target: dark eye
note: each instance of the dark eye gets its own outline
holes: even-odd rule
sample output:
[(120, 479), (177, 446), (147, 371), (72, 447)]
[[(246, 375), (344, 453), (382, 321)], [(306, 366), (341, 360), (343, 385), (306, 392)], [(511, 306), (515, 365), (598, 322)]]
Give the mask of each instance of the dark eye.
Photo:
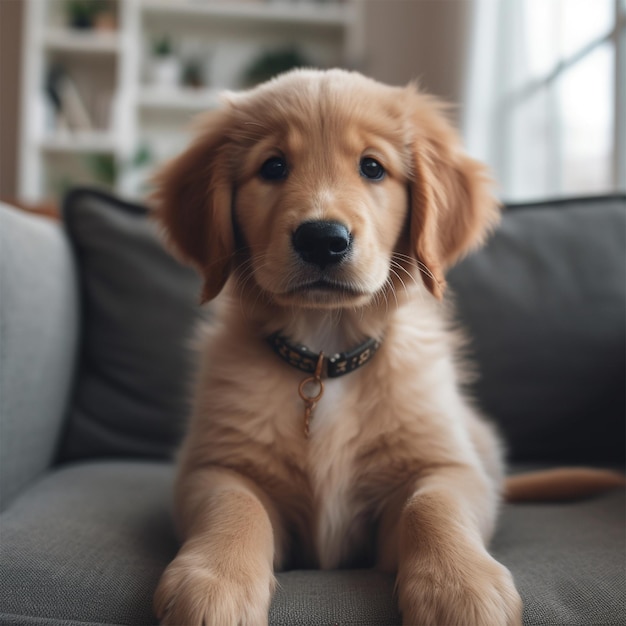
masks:
[(261, 167), (259, 174), (263, 179), (270, 181), (282, 180), (285, 179), (288, 173), (287, 166), (285, 159), (281, 157), (271, 157), (265, 161)]
[(360, 172), (362, 176), (370, 180), (381, 180), (385, 175), (385, 170), (381, 164), (376, 160), (370, 157), (363, 157), (360, 162)]

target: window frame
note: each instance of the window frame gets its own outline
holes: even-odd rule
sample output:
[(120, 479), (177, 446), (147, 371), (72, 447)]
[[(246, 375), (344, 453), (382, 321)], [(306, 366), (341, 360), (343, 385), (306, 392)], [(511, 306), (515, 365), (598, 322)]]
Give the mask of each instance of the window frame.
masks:
[[(607, 43), (611, 44), (614, 56), (614, 98), (613, 107), (612, 160), (610, 176), (610, 187), (606, 192), (626, 191), (626, 0), (614, 0), (614, 15), (613, 26), (610, 31), (592, 40), (567, 57), (560, 60), (543, 76), (530, 79), (519, 87), (501, 93), (500, 101), (495, 110), (496, 131), (492, 145), (494, 159), (504, 191), (511, 195), (516, 186), (516, 173), (514, 169), (515, 141), (513, 137), (513, 116), (525, 104), (545, 90), (547, 101), (548, 130), (550, 137), (547, 143), (548, 151), (547, 161), (549, 186), (546, 195), (555, 196), (569, 195), (563, 186), (564, 158), (562, 147), (562, 132), (559, 116), (558, 84), (563, 75), (574, 68), (596, 50)], [(499, 48), (503, 52), (498, 63), (497, 73), (502, 86), (506, 81), (506, 73), (511, 64), (513, 52), (510, 42), (514, 40), (512, 30), (521, 4), (505, 1), (500, 4), (500, 23), (504, 26), (501, 30)]]

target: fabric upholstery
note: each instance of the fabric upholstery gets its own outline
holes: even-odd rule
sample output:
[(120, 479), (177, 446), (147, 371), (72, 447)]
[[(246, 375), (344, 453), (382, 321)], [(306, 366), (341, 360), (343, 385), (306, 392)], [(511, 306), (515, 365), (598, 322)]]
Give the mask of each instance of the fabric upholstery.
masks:
[[(183, 428), (186, 410), (184, 395), (192, 360), (186, 343), (201, 310), (196, 306), (199, 280), (165, 254), (143, 208), (81, 189), (69, 197), (64, 215), (81, 272), (83, 326), (81, 335), (80, 374), (76, 381), (63, 459), (109, 458), (68, 463), (41, 475), (51, 460), (71, 379), (79, 322), (72, 260), (59, 227), (0, 209), (0, 485), (6, 508), (0, 516), (0, 624), (23, 626), (147, 625), (156, 623), (151, 610), (152, 595), (161, 573), (177, 550), (170, 509), (173, 467), (166, 462), (144, 459), (168, 457)], [(509, 211), (488, 248), (467, 259), (449, 278), (457, 294), (460, 319), (475, 337), (471, 347), (484, 376), (475, 388), (478, 403), (500, 421), (515, 458), (620, 459), (623, 450), (624, 352), (624, 198), (523, 207)], [(573, 503), (505, 506), (492, 547), (495, 555), (511, 569), (524, 600), (525, 625), (626, 624), (625, 493), (614, 493)], [(269, 619), (272, 626), (384, 625), (400, 623), (391, 577), (369, 570), (281, 572)], [(112, 459), (122, 455), (135, 458), (132, 462)]]
[(79, 316), (77, 277), (67, 238), (58, 224), (50, 220), (29, 215), (3, 204), (0, 208), (0, 509), (4, 508), (23, 487), (48, 468), (54, 457), (59, 440), (73, 377), (78, 340)]
[(0, 573), (3, 577), (1, 606), (4, 613), (43, 619), (108, 624), (149, 624), (154, 622), (151, 610), (151, 595), (165, 563), (175, 554), (176, 544), (168, 511), (172, 472), (167, 464), (104, 462), (100, 464), (67, 466), (50, 474), (15, 502), (1, 519), (2, 532)]
[[(170, 514), (173, 467), (164, 463), (110, 461), (68, 465), (49, 475), (21, 497), (0, 519), (3, 534), (0, 549), (0, 623), (42, 623), (143, 625), (156, 623), (151, 610), (152, 595), (162, 571), (178, 550)], [(392, 596), (393, 580), (388, 576), (369, 571), (324, 573), (319, 572), (289, 572), (279, 575), (279, 588), (272, 610), (272, 624), (288, 626), (332, 623), (369, 625), (399, 623)], [(25, 617), (12, 622), (12, 615)]]
[(471, 256), (449, 274), (461, 323), (469, 332), (471, 353), (477, 362), (481, 376), (473, 391), (480, 406), (500, 424), (513, 460), (624, 464), (626, 426), (626, 196), (590, 200), (582, 199), (511, 207), (505, 212), (502, 224), (485, 248)]
[[(626, 350), (626, 199), (622, 196), (591, 201), (582, 199), (511, 207), (486, 248), (470, 256), (448, 275), (461, 323), (470, 338), (470, 356), (476, 363), (481, 377), (470, 390), (479, 404), (500, 426), (513, 460), (624, 463)], [(73, 193), (65, 204), (65, 220), (78, 256), (82, 279), (85, 322), (80, 374), (63, 458), (123, 455), (168, 458), (180, 436), (187, 411), (185, 397), (193, 361), (188, 347), (194, 323), (203, 312), (196, 304), (200, 283), (193, 271), (176, 263), (160, 245), (154, 225), (148, 221), (145, 209), (84, 188)]]
[(528, 625), (626, 625), (626, 555), (625, 510), (626, 502), (623, 490), (576, 502), (509, 505), (505, 507), (491, 551), (513, 574), (517, 588), (524, 602), (523, 624)]
[[(52, 626), (90, 624), (144, 625), (156, 623), (151, 611), (151, 598), (160, 574), (178, 549), (169, 513), (173, 468), (166, 463), (109, 461), (72, 464), (54, 471), (21, 495), (1, 517), (2, 539), (0, 546), (0, 624), (44, 624)], [(626, 550), (624, 493), (615, 493), (574, 503), (505, 506), (492, 551), (512, 571), (525, 603), (524, 622), (527, 626), (551, 624), (581, 625), (626, 623), (624, 555)], [(270, 611), (271, 626), (325, 626), (332, 625), (385, 626), (401, 623), (393, 593), (393, 577), (370, 570), (344, 571), (294, 571), (278, 574), (279, 586)]]
[(191, 346), (194, 325), (202, 312), (198, 305), (200, 282), (194, 271), (177, 263), (161, 244), (155, 223), (148, 219), (146, 209), (88, 189), (78, 189), (67, 198), (64, 208), (64, 219), (80, 266), (84, 323), (81, 344), (80, 372), (72, 405), (68, 431), (62, 455), (64, 460), (92, 457), (119, 456), (165, 458), (170, 456), (181, 435), (188, 408), (187, 403), (188, 387), (193, 365)]

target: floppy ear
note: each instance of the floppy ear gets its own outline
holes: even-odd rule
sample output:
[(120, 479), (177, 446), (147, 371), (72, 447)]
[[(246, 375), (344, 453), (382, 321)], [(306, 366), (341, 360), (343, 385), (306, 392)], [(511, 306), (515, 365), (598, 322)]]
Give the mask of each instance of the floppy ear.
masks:
[(218, 110), (206, 114), (200, 121), (198, 137), (186, 151), (165, 165), (157, 174), (154, 181), (156, 188), (152, 198), (155, 204), (155, 216), (164, 228), (168, 242), (176, 255), (184, 262), (197, 268), (205, 279), (201, 300), (205, 302), (215, 297), (222, 289), (229, 275), (235, 247), (231, 213), (232, 191), (232, 176), (228, 170), (230, 161), (225, 153), (228, 147), (228, 128), (232, 124), (230, 111)]
[(410, 185), (410, 236), (414, 254), (420, 266), (424, 284), (435, 297), (441, 300), (446, 284), (444, 271), (465, 254), (482, 243), (488, 233), (499, 221), (499, 206), (492, 193), (493, 184), (486, 167), (463, 152), (459, 138), (444, 114), (445, 106), (433, 98), (415, 92), (415, 88), (410, 86), (412, 139), (410, 145), (413, 170)]

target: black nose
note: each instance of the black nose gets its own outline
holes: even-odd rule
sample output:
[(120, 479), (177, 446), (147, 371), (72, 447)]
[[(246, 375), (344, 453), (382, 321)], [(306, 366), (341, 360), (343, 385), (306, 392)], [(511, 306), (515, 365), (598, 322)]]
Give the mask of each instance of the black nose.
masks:
[(330, 221), (312, 221), (301, 224), (293, 235), (293, 246), (303, 260), (316, 265), (323, 269), (330, 264), (338, 263), (345, 258), (350, 249), (352, 240), (350, 233), (346, 226), (338, 222)]

